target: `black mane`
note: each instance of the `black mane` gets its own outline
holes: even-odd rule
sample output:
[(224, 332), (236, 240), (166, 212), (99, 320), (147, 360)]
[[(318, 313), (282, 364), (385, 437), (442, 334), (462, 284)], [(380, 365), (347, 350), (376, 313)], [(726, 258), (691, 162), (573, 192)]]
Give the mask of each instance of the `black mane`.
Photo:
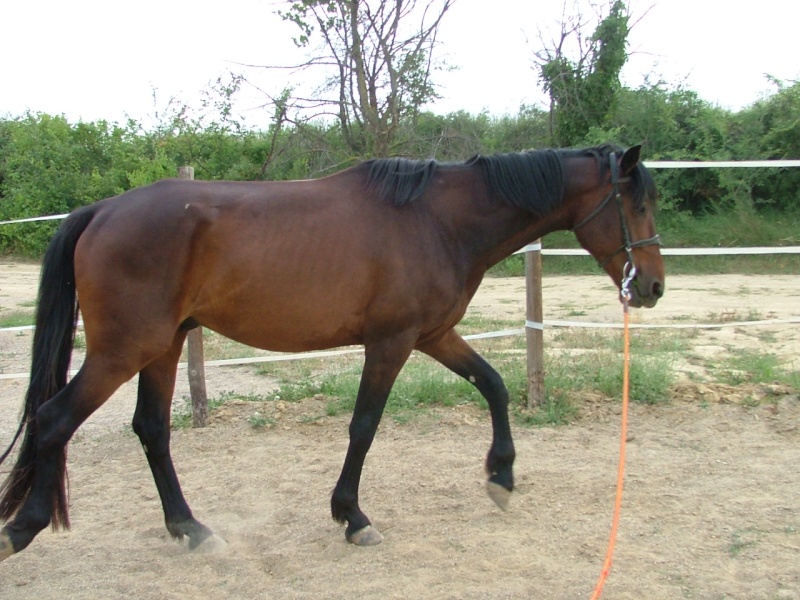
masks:
[(416, 200), (424, 192), (434, 173), (441, 165), (435, 159), (421, 160), (415, 160), (404, 158), (387, 158), (370, 160), (363, 164), (369, 168), (367, 183), (370, 190), (377, 191), (381, 199), (389, 201), (396, 206), (402, 206)]
[(545, 215), (562, 202), (564, 187), (563, 162), (561, 152), (554, 150), (546, 149), (519, 153), (499, 154), (487, 156), (478, 155), (469, 160), (466, 164), (478, 164), (482, 169), (490, 189), (515, 206), (538, 215)]
[[(559, 150), (547, 149), (485, 156), (477, 155), (463, 163), (440, 163), (433, 159), (415, 160), (404, 158), (389, 158), (366, 161), (362, 166), (368, 169), (367, 184), (370, 190), (377, 191), (380, 198), (398, 207), (412, 202), (422, 195), (437, 170), (461, 166), (478, 165), (482, 170), (489, 189), (513, 205), (538, 215), (547, 214), (562, 202), (565, 182), (563, 161), (568, 158), (595, 157), (601, 179), (608, 169), (610, 152), (614, 152), (620, 157), (624, 151), (616, 146), (604, 145), (590, 148)], [(655, 197), (655, 187), (650, 173), (639, 163), (632, 175), (635, 185), (634, 200), (639, 207), (646, 196)]]

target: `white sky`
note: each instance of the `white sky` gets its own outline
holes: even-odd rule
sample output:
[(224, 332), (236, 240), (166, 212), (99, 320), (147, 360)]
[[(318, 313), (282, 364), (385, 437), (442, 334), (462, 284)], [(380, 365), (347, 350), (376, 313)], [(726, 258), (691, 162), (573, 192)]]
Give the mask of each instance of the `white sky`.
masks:
[[(3, 31), (0, 41), (0, 115), (18, 116), (27, 110), (66, 115), (70, 119), (123, 121), (127, 115), (142, 120), (163, 109), (171, 96), (195, 106), (199, 92), (228, 70), (244, 74), (274, 94), (287, 85), (286, 73), (246, 69), (236, 64), (270, 64), (290, 62), (301, 58), (291, 41), (296, 29), (275, 15), (275, 0), (229, 0), (217, 3), (180, 0), (138, 0), (134, 2), (75, 0), (4, 0), (2, 10)], [(786, 81), (800, 78), (795, 28), (800, 21), (800, 3), (795, 0), (760, 0), (757, 4), (739, 5), (718, 0), (631, 0), (633, 20), (643, 17), (630, 34), (630, 50), (634, 53), (622, 73), (625, 84), (636, 87), (648, 76), (697, 91), (702, 99), (737, 110), (773, 89), (763, 74), (768, 73)], [(553, 30), (561, 14), (563, 0), (457, 0), (441, 26), (439, 51), (456, 70), (436, 75), (443, 98), (429, 108), (439, 114), (462, 109), (472, 113), (516, 114), (521, 103), (544, 103), (533, 68), (532, 53), (540, 47), (537, 28)], [(249, 124), (266, 124), (269, 115), (255, 108), (259, 99), (252, 90), (239, 102)]]

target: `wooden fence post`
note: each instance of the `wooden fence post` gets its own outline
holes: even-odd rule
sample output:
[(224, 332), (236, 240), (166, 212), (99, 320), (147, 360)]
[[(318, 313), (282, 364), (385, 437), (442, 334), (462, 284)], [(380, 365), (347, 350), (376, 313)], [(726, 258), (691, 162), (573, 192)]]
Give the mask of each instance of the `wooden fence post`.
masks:
[(525, 255), (526, 293), (526, 328), (528, 409), (543, 403), (544, 399), (543, 329), (541, 239), (537, 240), (527, 247)]
[[(203, 342), (203, 336), (202, 327), (197, 327), (189, 331), (187, 338), (188, 350), (188, 373), (192, 406), (192, 422), (194, 428), (206, 427), (208, 411), (208, 404), (205, 380)], [(177, 175), (181, 179), (194, 180), (194, 167), (180, 167)]]

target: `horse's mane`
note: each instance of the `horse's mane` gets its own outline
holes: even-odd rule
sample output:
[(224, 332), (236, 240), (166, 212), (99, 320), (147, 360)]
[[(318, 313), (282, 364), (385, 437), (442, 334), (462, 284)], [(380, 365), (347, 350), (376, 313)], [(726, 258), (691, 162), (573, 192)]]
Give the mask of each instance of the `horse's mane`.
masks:
[(376, 159), (365, 162), (360, 166), (368, 167), (367, 184), (370, 189), (378, 192), (380, 198), (389, 201), (396, 206), (402, 206), (416, 200), (424, 192), (434, 173), (442, 165), (433, 159), (419, 160), (396, 157), (392, 158)]
[(476, 164), (481, 167), (490, 189), (517, 207), (539, 215), (547, 214), (562, 201), (564, 188), (563, 161), (559, 151), (548, 149), (518, 153), (500, 154), (486, 156), (478, 155), (467, 161), (467, 164)]
[[(595, 157), (601, 178), (608, 169), (608, 156), (612, 151), (621, 156), (623, 149), (612, 145), (604, 145), (590, 148), (559, 150), (547, 149), (485, 156), (477, 155), (462, 163), (440, 163), (433, 159), (417, 160), (402, 158), (373, 159), (364, 163), (360, 167), (368, 169), (367, 182), (369, 189), (377, 192), (380, 198), (398, 207), (412, 202), (423, 194), (437, 170), (463, 166), (479, 165), (490, 190), (512, 204), (535, 214), (544, 215), (560, 204), (563, 198), (565, 181), (563, 170), (564, 159), (580, 157)], [(655, 197), (655, 188), (652, 177), (640, 162), (632, 174), (635, 185), (635, 201), (639, 207), (646, 196)]]

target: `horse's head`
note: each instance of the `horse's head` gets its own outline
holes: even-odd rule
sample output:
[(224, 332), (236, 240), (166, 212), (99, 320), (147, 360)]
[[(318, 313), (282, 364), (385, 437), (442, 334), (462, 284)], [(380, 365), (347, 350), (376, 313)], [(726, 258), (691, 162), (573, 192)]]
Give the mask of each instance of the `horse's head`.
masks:
[(664, 264), (659, 250), (660, 240), (655, 228), (653, 208), (656, 193), (652, 177), (640, 161), (641, 146), (634, 146), (623, 152), (621, 157), (614, 151), (601, 154), (596, 164), (600, 170), (599, 182), (577, 192), (574, 197), (573, 224), (571, 228), (584, 248), (593, 256), (621, 290), (628, 289), (630, 306), (653, 307), (664, 292)]

